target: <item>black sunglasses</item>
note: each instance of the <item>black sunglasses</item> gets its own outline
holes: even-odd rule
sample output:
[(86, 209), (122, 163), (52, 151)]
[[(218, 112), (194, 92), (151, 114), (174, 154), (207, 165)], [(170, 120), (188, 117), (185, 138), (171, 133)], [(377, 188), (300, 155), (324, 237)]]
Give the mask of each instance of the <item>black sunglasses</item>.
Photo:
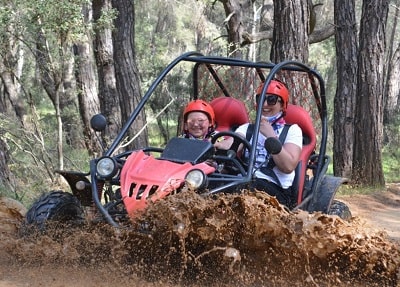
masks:
[[(279, 96), (275, 95), (266, 95), (265, 99), (268, 105), (274, 105), (278, 102)], [(258, 104), (261, 96), (262, 95), (257, 94), (256, 97), (256, 101)], [(281, 102), (280, 99), (279, 102)]]

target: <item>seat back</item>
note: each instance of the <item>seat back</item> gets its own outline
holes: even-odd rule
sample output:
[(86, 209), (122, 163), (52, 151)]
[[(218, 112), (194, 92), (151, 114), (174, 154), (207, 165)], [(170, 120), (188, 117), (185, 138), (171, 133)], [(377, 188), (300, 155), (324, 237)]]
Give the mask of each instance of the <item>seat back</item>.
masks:
[(316, 134), (314, 126), (311, 118), (308, 112), (303, 108), (299, 106), (289, 104), (287, 110), (286, 115), (284, 118), (287, 124), (297, 124), (301, 128), (303, 136), (303, 145), (299, 162), (295, 172), (296, 172), (295, 178), (293, 183), (293, 187), (297, 193), (297, 204), (301, 203), (303, 194), (305, 179), (307, 168), (308, 162), (310, 157), (315, 150), (316, 146)]
[(219, 131), (233, 131), (239, 126), (245, 123), (249, 123), (249, 116), (246, 108), (243, 102), (237, 99), (230, 97), (221, 96), (221, 97), (216, 98), (209, 103), (213, 107), (215, 115), (215, 120), (217, 125), (216, 130)]

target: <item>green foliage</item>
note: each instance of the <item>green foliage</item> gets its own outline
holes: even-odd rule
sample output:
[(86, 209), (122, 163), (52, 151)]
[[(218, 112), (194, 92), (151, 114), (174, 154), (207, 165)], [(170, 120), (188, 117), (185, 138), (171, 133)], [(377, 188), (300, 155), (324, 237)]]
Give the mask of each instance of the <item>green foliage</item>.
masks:
[(388, 183), (395, 182), (400, 182), (400, 149), (398, 146), (397, 149), (393, 149), (390, 151), (385, 151), (388, 149), (384, 149), (383, 156), (383, 168), (385, 177), (385, 181)]
[[(4, 5), (0, 6), (0, 25), (4, 27), (11, 21), (12, 12), (10, 7), (8, 6), (2, 6)], [(2, 31), (4, 31), (3, 29)]]
[[(19, 200), (28, 205), (33, 200), (40, 194), (55, 188), (59, 188), (59, 176), (54, 172), (57, 165), (56, 137), (55, 120), (44, 113), (36, 123), (33, 117), (30, 122), (36, 127), (22, 127), (19, 122), (4, 115), (0, 115), (0, 131), (9, 151), (11, 160), (8, 165), (15, 179), (12, 183), (12, 189), (0, 188), (0, 193)], [(88, 171), (89, 158), (86, 150), (74, 150), (70, 148), (64, 149), (65, 159), (65, 169)]]
[[(382, 152), (382, 161), (383, 171), (386, 183), (400, 182), (400, 145), (398, 144), (396, 145), (385, 145), (385, 146)], [(329, 165), (327, 172), (329, 174), (333, 174), (333, 166), (332, 161)], [(345, 193), (348, 194), (348, 192)], [(400, 135), (400, 130), (399, 133)]]
[[(140, 1), (135, 3), (135, 46), (139, 69), (143, 78), (151, 81), (168, 63), (181, 54), (188, 51), (197, 51), (208, 55), (213, 53), (220, 54), (226, 45), (224, 40), (218, 39), (220, 35), (219, 27), (208, 20), (203, 13), (211, 14), (212, 10), (201, 1), (189, 0), (181, 1), (177, 6), (176, 2), (155, 0), (157, 1)], [(223, 15), (220, 15), (220, 23), (222, 23)], [(147, 82), (145, 79), (144, 83), (146, 91)]]
[(41, 139), (26, 129), (23, 128), (18, 122), (3, 116), (0, 118), (0, 126), (3, 136), (3, 140), (7, 145), (11, 160), (8, 165), (15, 178), (15, 182), (13, 182), (13, 190), (15, 194), (14, 198), (24, 199), (25, 195), (34, 190), (45, 181), (48, 176), (44, 165), (43, 150), (43, 143), (40, 142)]
[(94, 24), (94, 29), (103, 30), (101, 29), (106, 29), (110, 28), (113, 29), (113, 21), (118, 15), (118, 11), (112, 8), (108, 10), (103, 10), (101, 14), (99, 20), (98, 18)]
[(385, 136), (385, 145), (382, 153), (383, 163), (383, 168), (386, 182), (400, 182), (400, 116), (398, 116), (393, 118), (390, 124), (386, 124), (384, 132)]
[(79, 39), (80, 35), (84, 33), (88, 29), (82, 14), (82, 6), (91, 4), (91, 1), (87, 0), (54, 1), (31, 0), (26, 2), (26, 14), (32, 25), (49, 33), (51, 32), (57, 35), (66, 41), (68, 39), (73, 40)]
[(373, 187), (363, 187), (353, 186), (349, 184), (345, 184), (341, 185), (337, 193), (341, 195), (347, 195), (364, 194), (369, 195), (367, 194), (372, 194), (378, 191), (382, 191), (382, 189), (381, 187), (377, 188)]

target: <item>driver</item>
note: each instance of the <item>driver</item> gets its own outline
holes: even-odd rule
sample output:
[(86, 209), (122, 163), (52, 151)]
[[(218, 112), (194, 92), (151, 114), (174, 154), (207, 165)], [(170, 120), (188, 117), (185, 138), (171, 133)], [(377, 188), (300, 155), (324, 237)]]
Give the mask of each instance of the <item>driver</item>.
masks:
[[(270, 154), (264, 146), (265, 140), (270, 137), (278, 138), (284, 129), (285, 125), (284, 115), (285, 115), (289, 99), (289, 92), (285, 84), (278, 80), (272, 80), (267, 89), (264, 103), (262, 103), (263, 107), (255, 158), (254, 175), (255, 178), (252, 185), (252, 189), (262, 190), (273, 196), (275, 196), (280, 203), (285, 205), (290, 208), (294, 207), (296, 203), (295, 192), (291, 190), (295, 174), (295, 169), (299, 161), (302, 147), (302, 132), (299, 126), (295, 124), (286, 127), (287, 134), (283, 142), (281, 151), (275, 154)], [(250, 124), (246, 123), (238, 127), (235, 132), (251, 141), (253, 135), (251, 131)], [(262, 83), (256, 90), (256, 109), (259, 104), (260, 95), (263, 89), (264, 83)], [(249, 153), (246, 149), (243, 155), (245, 159), (249, 157)], [(243, 145), (239, 145), (239, 151), (243, 150)], [(229, 143), (223, 143), (225, 147)]]

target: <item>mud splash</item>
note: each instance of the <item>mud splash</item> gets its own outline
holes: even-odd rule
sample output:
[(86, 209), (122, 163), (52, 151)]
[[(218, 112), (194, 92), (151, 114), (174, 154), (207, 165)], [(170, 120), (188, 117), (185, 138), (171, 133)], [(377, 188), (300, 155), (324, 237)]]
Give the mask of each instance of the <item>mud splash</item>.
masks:
[(337, 217), (320, 214), (309, 214), (304, 212), (292, 213), (286, 210), (274, 199), (263, 193), (251, 193), (239, 195), (229, 195), (206, 199), (190, 192), (184, 192), (151, 205), (143, 215), (126, 229), (117, 230), (107, 225), (88, 225), (82, 228), (55, 228), (46, 234), (41, 234), (1, 241), (2, 248), (11, 264), (15, 266), (63, 266), (77, 270), (93, 271), (103, 278), (114, 278), (111, 285), (117, 283), (121, 286), (345, 286), (399, 286), (400, 256), (398, 243), (391, 242), (384, 233), (366, 233), (357, 217), (346, 223)]

